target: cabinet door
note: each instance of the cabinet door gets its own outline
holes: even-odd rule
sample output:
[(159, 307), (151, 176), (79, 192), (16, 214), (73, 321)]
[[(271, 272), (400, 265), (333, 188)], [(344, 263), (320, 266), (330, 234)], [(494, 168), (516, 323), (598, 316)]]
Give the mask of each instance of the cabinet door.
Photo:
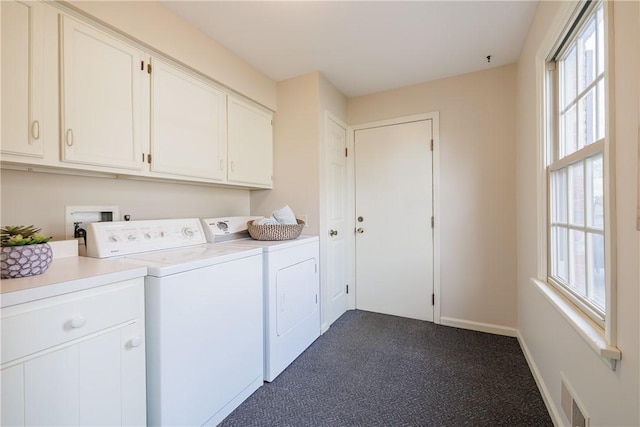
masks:
[(10, 0), (0, 2), (1, 28), (1, 143), (2, 153), (22, 155), (32, 157), (44, 157), (43, 135), (43, 17), (43, 5), (36, 2), (23, 2)]
[(142, 53), (134, 47), (114, 37), (67, 17), (63, 16), (61, 20), (61, 35), (62, 131), (62, 161), (124, 169), (142, 170), (142, 158), (141, 79), (146, 77), (146, 71), (142, 70)]
[(0, 370), (0, 425), (5, 426), (17, 426), (24, 425), (24, 382), (23, 365), (17, 365)]
[(237, 99), (228, 97), (228, 178), (229, 182), (258, 187), (267, 188), (272, 188), (272, 174), (273, 168), (272, 159), (273, 153), (272, 114)]
[[(106, 426), (125, 425), (146, 425), (145, 384), (145, 375), (144, 328), (140, 322), (135, 322), (118, 329), (34, 358), (14, 368), (24, 369), (24, 425), (102, 425)], [(10, 397), (20, 390), (11, 389)], [(14, 378), (13, 372), (9, 371), (9, 379)], [(4, 381), (6, 371), (2, 371)], [(3, 410), (5, 405), (5, 400), (3, 396)]]
[(171, 65), (153, 58), (152, 63), (151, 88), (151, 171), (177, 175), (223, 181), (226, 153), (226, 94), (205, 82)]

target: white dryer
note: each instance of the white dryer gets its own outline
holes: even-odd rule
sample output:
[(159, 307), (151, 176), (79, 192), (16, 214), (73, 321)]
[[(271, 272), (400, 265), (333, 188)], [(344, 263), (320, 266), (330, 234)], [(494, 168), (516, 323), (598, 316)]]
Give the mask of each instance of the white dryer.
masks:
[(258, 241), (250, 238), (247, 229), (247, 222), (255, 217), (225, 217), (217, 218), (203, 219), (204, 230), (208, 241), (215, 244), (259, 248), (263, 250), (264, 326), (264, 381), (272, 381), (312, 343), (320, 336), (319, 283), (319, 238), (315, 236), (301, 236), (294, 240), (278, 241)]

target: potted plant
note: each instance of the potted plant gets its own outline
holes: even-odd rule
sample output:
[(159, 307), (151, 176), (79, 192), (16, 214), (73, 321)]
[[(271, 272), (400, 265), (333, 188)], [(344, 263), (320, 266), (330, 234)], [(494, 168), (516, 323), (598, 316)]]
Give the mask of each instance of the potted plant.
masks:
[(0, 228), (0, 264), (1, 278), (3, 279), (24, 277), (41, 274), (48, 268), (52, 260), (52, 250), (48, 242), (50, 238), (38, 233), (42, 230), (31, 225), (32, 226), (8, 226)]

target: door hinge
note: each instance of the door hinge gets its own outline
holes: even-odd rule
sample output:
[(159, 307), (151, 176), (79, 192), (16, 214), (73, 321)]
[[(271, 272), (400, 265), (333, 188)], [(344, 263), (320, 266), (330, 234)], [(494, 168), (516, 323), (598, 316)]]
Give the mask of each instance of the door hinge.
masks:
[(150, 63), (148, 64), (147, 65), (147, 70), (148, 74), (151, 74), (152, 70), (152, 67)]
[(348, 149), (349, 148), (345, 147), (345, 157), (348, 157)]
[(430, 144), (430, 150), (433, 151), (434, 151), (434, 143), (433, 139), (431, 139)]
[(150, 165), (152, 162), (152, 158), (151, 154), (148, 154), (147, 157), (147, 161)]
[(144, 61), (141, 61), (141, 70), (144, 71)]
[(347, 283), (346, 288), (346, 294), (349, 294), (349, 286)]
[(436, 294), (432, 293), (432, 305), (435, 305), (435, 295)]
[(432, 216), (431, 219), (431, 228), (434, 228), (434, 224), (435, 220), (434, 221), (434, 216)]

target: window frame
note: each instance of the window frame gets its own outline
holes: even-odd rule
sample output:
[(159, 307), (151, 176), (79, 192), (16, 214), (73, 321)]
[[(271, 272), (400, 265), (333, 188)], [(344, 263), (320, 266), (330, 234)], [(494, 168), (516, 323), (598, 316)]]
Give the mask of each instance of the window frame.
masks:
[[(613, 240), (615, 229), (614, 213), (615, 199), (615, 185), (614, 178), (612, 112), (610, 108), (613, 102), (613, 34), (610, 22), (611, 6), (610, 2), (601, 0), (582, 0), (576, 6), (567, 22), (565, 28), (545, 59), (544, 92), (543, 151), (544, 200), (543, 204), (545, 213), (544, 236), (545, 244), (541, 247), (545, 254), (540, 260), (546, 264), (540, 268), (546, 283), (568, 300), (601, 329), (609, 345), (615, 345), (616, 316), (615, 291), (615, 247)], [(554, 252), (552, 248), (554, 241), (552, 237), (553, 221), (552, 213), (553, 205), (553, 195), (551, 173), (564, 168), (568, 171), (570, 165), (590, 158), (600, 152), (602, 156), (603, 180), (603, 208), (604, 220), (602, 233), (604, 237), (605, 297), (605, 306), (603, 311), (551, 275)], [(604, 134), (593, 142), (558, 160), (560, 147), (560, 68), (555, 61), (576, 45), (576, 41), (601, 4), (603, 12), (604, 44), (604, 68), (602, 77), (604, 88)], [(582, 91), (587, 92), (589, 87), (595, 87), (597, 92), (598, 77)], [(580, 96), (576, 91), (575, 100), (579, 100)], [(589, 228), (585, 219), (584, 229)]]

